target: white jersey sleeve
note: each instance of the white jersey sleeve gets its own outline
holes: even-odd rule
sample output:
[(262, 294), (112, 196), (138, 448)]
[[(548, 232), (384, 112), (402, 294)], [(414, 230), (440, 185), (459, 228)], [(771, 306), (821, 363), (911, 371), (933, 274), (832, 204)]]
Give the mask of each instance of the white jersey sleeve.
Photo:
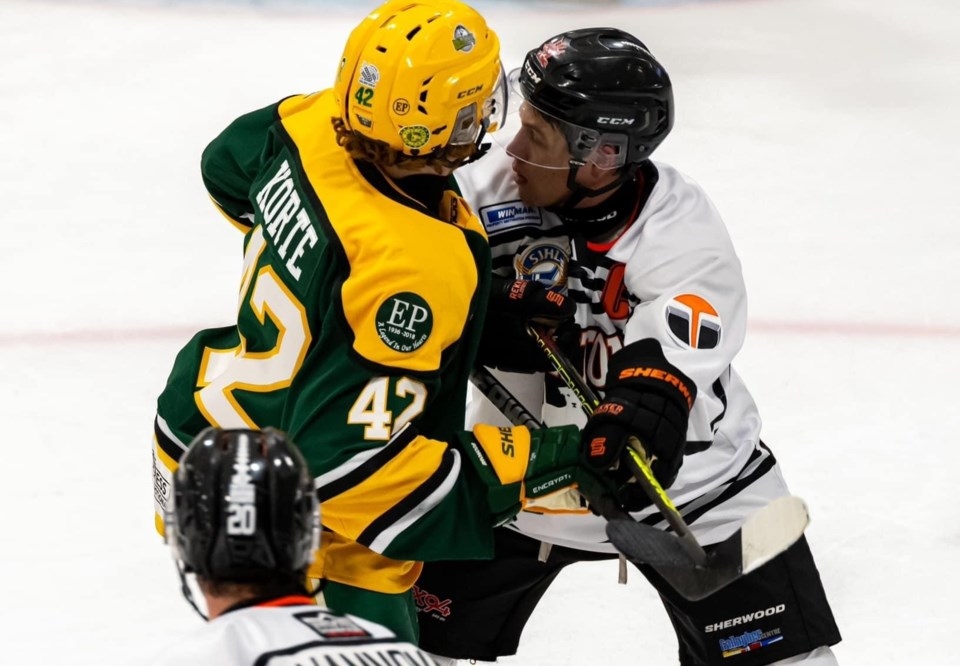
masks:
[(624, 287), (637, 302), (623, 326), (622, 341), (624, 345), (646, 338), (655, 338), (661, 342), (666, 358), (694, 381), (698, 388), (697, 401), (691, 413), (688, 441), (710, 443), (714, 438), (713, 422), (724, 410), (724, 399), (716, 385), (728, 371), (745, 338), (747, 309), (746, 292), (739, 261), (720, 216), (701, 188), (671, 167), (657, 164), (659, 179), (636, 222), (621, 236), (607, 253), (607, 257), (624, 265)]
[(412, 665), (435, 666), (435, 661), (428, 655), (409, 643), (401, 642), (385, 627), (353, 616), (337, 614), (317, 606), (302, 605), (281, 607), (250, 607), (229, 612), (209, 622), (159, 655), (152, 666), (291, 666), (316, 663), (328, 666), (347, 666), (360, 663), (379, 664), (399, 663)]

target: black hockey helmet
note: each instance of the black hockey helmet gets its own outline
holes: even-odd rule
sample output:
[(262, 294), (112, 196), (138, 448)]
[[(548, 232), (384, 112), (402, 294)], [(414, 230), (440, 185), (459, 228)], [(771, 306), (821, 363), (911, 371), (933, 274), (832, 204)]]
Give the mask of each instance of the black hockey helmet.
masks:
[(243, 583), (269, 583), (288, 577), (301, 576), (311, 562), (319, 541), (319, 515), (311, 477), (302, 454), (280, 431), (268, 428), (263, 430), (207, 428), (196, 437), (182, 458), (174, 476), (172, 509), (165, 517), (166, 536), (185, 573), (195, 573), (209, 579)]
[(560, 122), (574, 160), (583, 164), (600, 144), (610, 147), (609, 167), (638, 164), (649, 157), (670, 132), (674, 119), (674, 106), (671, 82), (666, 71), (640, 40), (626, 32), (613, 28), (587, 28), (560, 33), (527, 53), (523, 64), (515, 75), (515, 86), (526, 102), (543, 114)]

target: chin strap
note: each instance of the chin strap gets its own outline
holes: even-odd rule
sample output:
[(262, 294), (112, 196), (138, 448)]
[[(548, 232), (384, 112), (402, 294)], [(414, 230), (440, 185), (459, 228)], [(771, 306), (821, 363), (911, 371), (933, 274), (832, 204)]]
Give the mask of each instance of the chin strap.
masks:
[(463, 164), (469, 164), (478, 160), (486, 154), (490, 149), (492, 145), (490, 142), (482, 143), (487, 131), (488, 122), (486, 120), (480, 124), (482, 126), (475, 142), (476, 149), (472, 155), (463, 162)]
[(202, 612), (199, 607), (194, 598), (193, 592), (190, 588), (186, 578), (186, 573), (180, 560), (175, 560), (175, 564), (181, 583), (181, 591), (184, 597), (189, 604), (204, 621), (209, 621), (209, 617)]
[(575, 208), (584, 198), (599, 196), (617, 188), (634, 177), (640, 164), (630, 164), (621, 169), (616, 179), (610, 183), (598, 189), (589, 189), (576, 181), (576, 176), (580, 168), (584, 166), (583, 162), (571, 160), (566, 186), (572, 192), (568, 199), (558, 208), (565, 209)]

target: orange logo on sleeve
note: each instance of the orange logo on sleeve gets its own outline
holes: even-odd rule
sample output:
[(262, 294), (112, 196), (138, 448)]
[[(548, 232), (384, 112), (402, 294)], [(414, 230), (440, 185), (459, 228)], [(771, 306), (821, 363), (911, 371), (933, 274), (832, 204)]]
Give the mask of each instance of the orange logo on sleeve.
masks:
[(683, 294), (670, 299), (665, 308), (665, 316), (669, 331), (676, 340), (686, 346), (696, 349), (713, 349), (720, 344), (722, 330), (720, 314), (706, 299), (694, 294)]

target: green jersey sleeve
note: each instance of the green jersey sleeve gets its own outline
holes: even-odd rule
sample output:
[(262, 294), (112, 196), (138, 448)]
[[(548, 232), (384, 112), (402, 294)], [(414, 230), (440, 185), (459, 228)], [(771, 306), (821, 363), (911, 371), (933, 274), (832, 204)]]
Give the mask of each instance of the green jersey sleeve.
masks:
[(223, 214), (236, 225), (245, 230), (253, 226), (255, 215), (254, 206), (250, 198), (250, 190), (260, 171), (271, 134), (269, 130), (278, 120), (278, 103), (240, 116), (218, 135), (203, 151), (201, 159), (201, 176), (208, 193)]

